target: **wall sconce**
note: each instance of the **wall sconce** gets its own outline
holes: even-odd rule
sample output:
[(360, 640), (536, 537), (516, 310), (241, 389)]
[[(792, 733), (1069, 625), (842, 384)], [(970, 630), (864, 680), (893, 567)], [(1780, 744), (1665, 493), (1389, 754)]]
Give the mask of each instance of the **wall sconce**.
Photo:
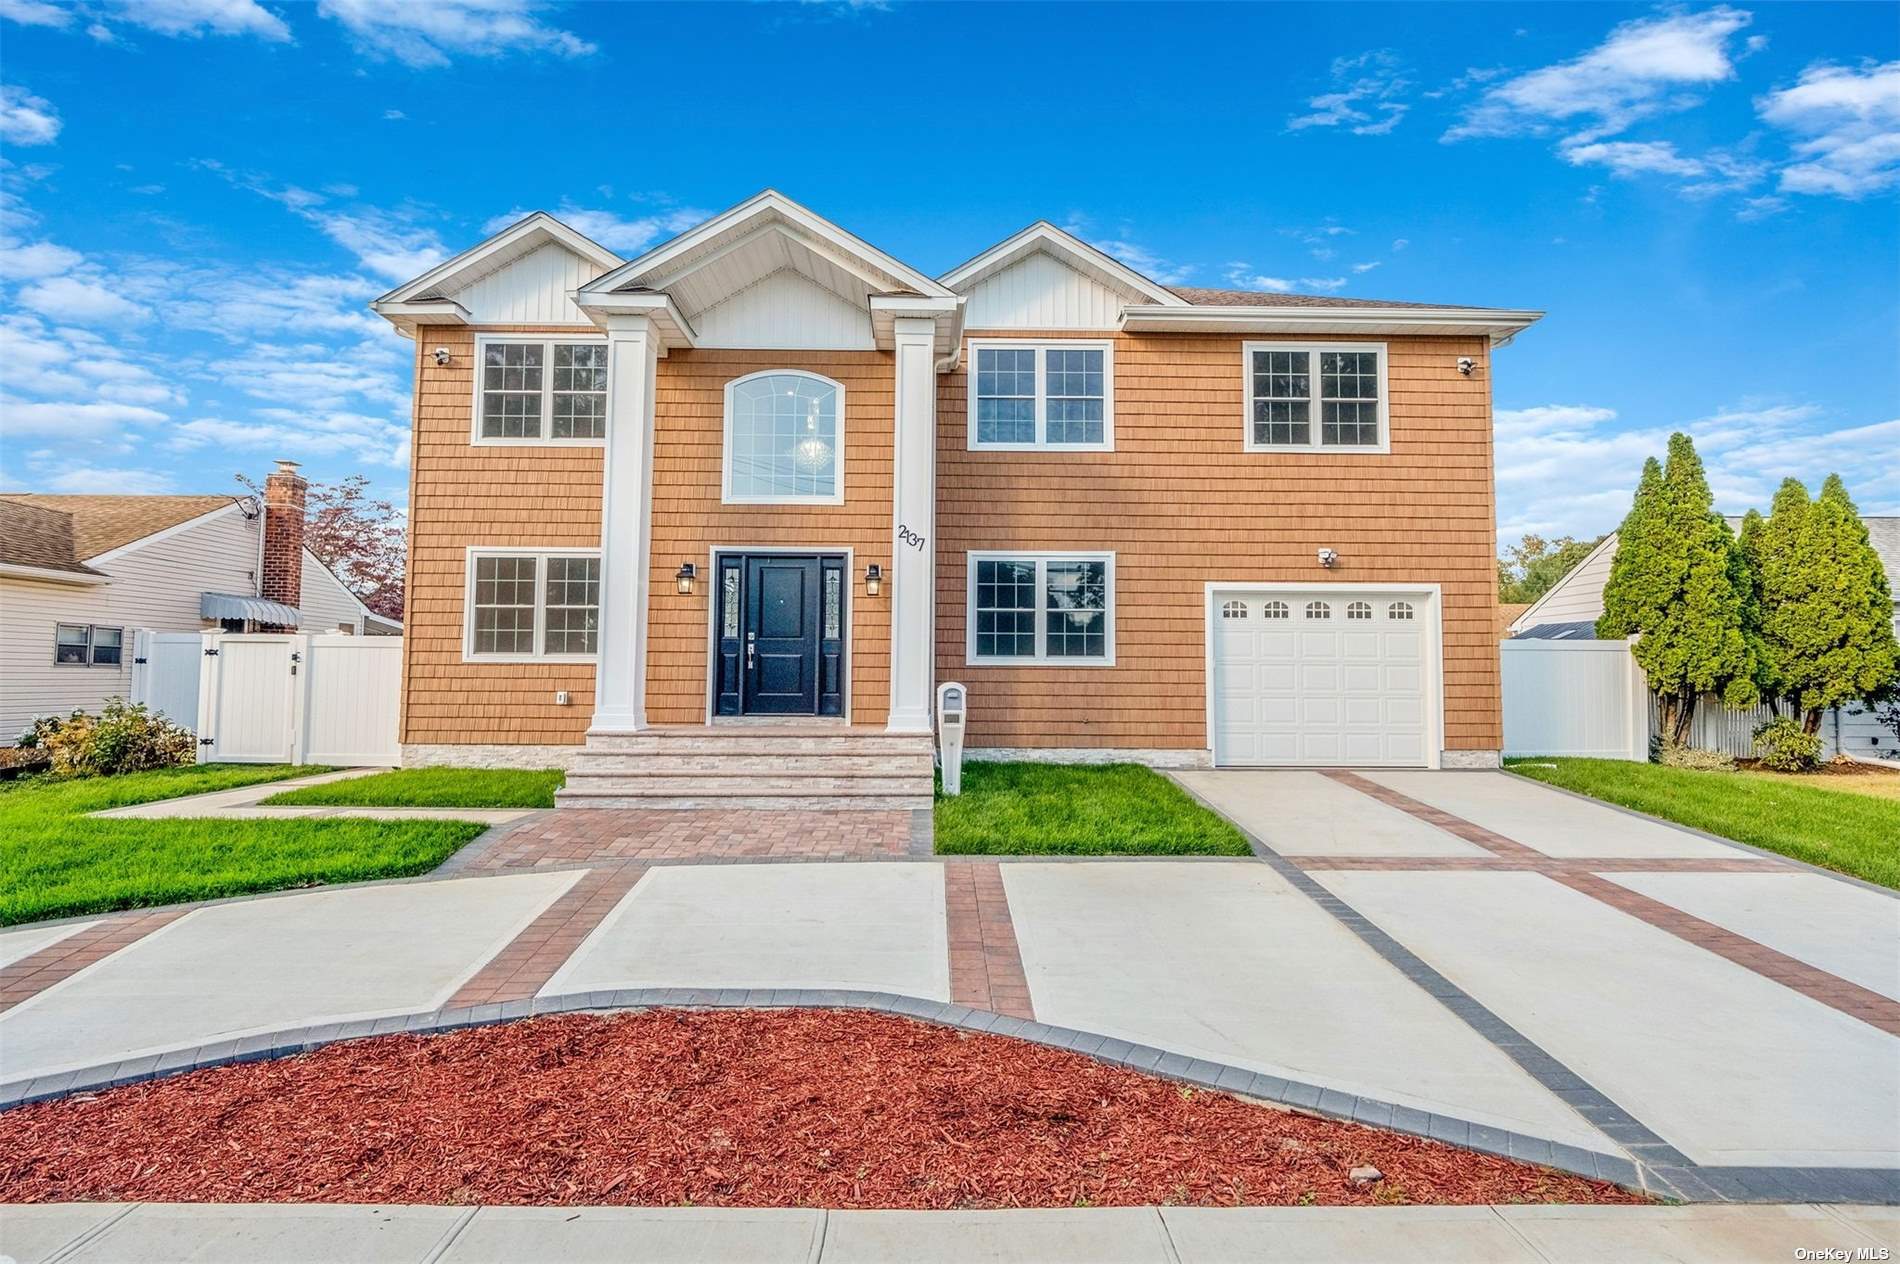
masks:
[(868, 564), (864, 578), (866, 596), (875, 597), (880, 594), (883, 575), (881, 567), (877, 563)]
[(1317, 560), (1323, 568), (1332, 568), (1337, 564), (1338, 554), (1330, 548), (1322, 548), (1317, 551)]
[(675, 576), (677, 592), (681, 595), (690, 595), (694, 592), (696, 577), (696, 565), (689, 561), (682, 563)]

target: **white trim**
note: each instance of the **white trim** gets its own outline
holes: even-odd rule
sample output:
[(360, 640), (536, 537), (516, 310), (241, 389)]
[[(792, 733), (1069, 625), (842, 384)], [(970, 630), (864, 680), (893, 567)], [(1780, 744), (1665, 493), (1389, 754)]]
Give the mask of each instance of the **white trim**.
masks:
[[(1389, 454), (1391, 447), (1388, 377), (1389, 344), (1382, 342), (1328, 342), (1246, 341), (1242, 344), (1243, 450), (1264, 453)], [(1378, 443), (1367, 445), (1325, 444), (1321, 442), (1323, 406), (1321, 376), (1317, 355), (1326, 351), (1376, 354), (1378, 389), (1377, 409)], [(1310, 441), (1306, 444), (1263, 444), (1254, 442), (1253, 354), (1262, 351), (1304, 352), (1308, 354), (1309, 409), (1308, 422)]]
[[(471, 446), (590, 447), (604, 447), (606, 418), (604, 408), (602, 417), (603, 435), (598, 437), (552, 438), (553, 350), (554, 345), (580, 344), (606, 346), (606, 335), (590, 329), (571, 334), (481, 334), (476, 337), (473, 356), (473, 391), (470, 438)], [(540, 433), (533, 437), (492, 437), (482, 435), (485, 348), (497, 344), (541, 345), (543, 349), (542, 382), (540, 393)], [(609, 387), (611, 393), (611, 369), (609, 365)]]
[[(469, 545), (465, 548), (462, 659), (463, 663), (596, 663), (599, 657), (598, 649), (594, 654), (548, 654), (540, 650), (545, 642), (545, 560), (554, 557), (578, 557), (601, 558), (602, 550), (597, 547)], [(536, 649), (532, 653), (479, 654), (473, 649), (475, 602), (475, 563), (478, 557), (498, 557), (503, 556), (537, 558), (534, 586), (533, 638)], [(601, 585), (604, 603), (605, 587), (603, 574)]]
[(111, 582), (111, 576), (77, 572), (9, 563), (0, 563), (0, 577), (83, 586), (93, 586)]
[(1360, 594), (1393, 595), (1415, 598), (1430, 609), (1429, 617), (1416, 610), (1413, 615), (1427, 632), (1426, 663), (1428, 678), (1422, 693), (1434, 705), (1426, 729), (1426, 769), (1441, 767), (1445, 719), (1442, 586), (1438, 583), (1382, 583), (1267, 581), (1229, 581), (1206, 581), (1203, 599), (1204, 672), (1204, 717), (1207, 754), (1213, 766), (1220, 767), (1216, 746), (1215, 681), (1215, 636), (1219, 611), (1213, 600), (1217, 591), (1255, 594), (1328, 592), (1346, 595)]
[(532, 235), (538, 234), (558, 243), (605, 270), (617, 268), (623, 263), (622, 258), (544, 211), (535, 211), (473, 246), (378, 298), (370, 304), (371, 309), (387, 316), (401, 314), (396, 309), (403, 305), (421, 307), (426, 304), (453, 302), (447, 299), (414, 299), (438, 282), (454, 278), (492, 256)]
[(1500, 346), (1543, 316), (1542, 311), (1505, 309), (1406, 307), (1230, 306), (1195, 305), (1186, 307), (1130, 306), (1123, 309), (1119, 328), (1125, 332), (1190, 332), (1259, 334), (1462, 335), (1493, 337)]
[(233, 498), (229, 503), (103, 552), (78, 559), (85, 564), (95, 567), (115, 560), (134, 551), (170, 538), (229, 512), (241, 510), (243, 506), (243, 498)]
[[(966, 442), (968, 451), (1033, 451), (1112, 452), (1114, 448), (1114, 341), (1105, 339), (981, 338), (968, 339)], [(1034, 421), (1036, 440), (1025, 444), (979, 441), (977, 377), (980, 351), (987, 349), (1033, 349), (1035, 378)], [(1047, 393), (1046, 352), (1050, 350), (1095, 350), (1103, 353), (1103, 440), (1097, 443), (1052, 443), (1045, 441)]]
[[(965, 616), (965, 662), (967, 666), (1062, 668), (1103, 668), (1116, 666), (1116, 552), (1110, 551), (1041, 550), (996, 550), (974, 549), (966, 551)], [(977, 564), (982, 561), (1024, 561), (1036, 563), (1035, 656), (983, 657), (977, 654)], [(1101, 657), (1051, 657), (1046, 654), (1047, 563), (1105, 561), (1105, 655)]]
[[(133, 647), (127, 643), (127, 625), (104, 623), (80, 623), (61, 620), (55, 620), (55, 633), (54, 656), (50, 662), (54, 668), (96, 668), (103, 667), (115, 672), (123, 671), (131, 667), (132, 663), (127, 661), (126, 652)], [(86, 634), (84, 661), (78, 662), (60, 662), (58, 655), (60, 646), (59, 633), (61, 628), (85, 628)], [(100, 663), (95, 660), (96, 642), (95, 633), (100, 630), (113, 630), (120, 634), (120, 661), (115, 663)], [(132, 629), (135, 641), (137, 629)]]
[[(846, 444), (846, 389), (843, 383), (810, 370), (791, 368), (773, 368), (756, 371), (728, 381), (724, 388), (721, 469), (721, 503), (733, 505), (843, 505), (845, 497)], [(836, 463), (834, 492), (829, 496), (739, 495), (732, 490), (732, 442), (734, 391), (739, 386), (763, 377), (792, 376), (809, 379), (831, 387), (836, 393)]]
[(1080, 265), (1082, 271), (1095, 273), (1115, 286), (1164, 307), (1188, 307), (1188, 301), (1113, 257), (1042, 219), (939, 277), (940, 282), (953, 290), (962, 290), (1038, 249)]
[[(708, 547), (704, 574), (707, 600), (706, 718), (709, 724), (718, 719), (726, 723), (742, 723), (749, 717), (716, 717), (718, 683), (716, 669), (720, 638), (717, 620), (720, 581), (719, 560), (722, 555), (768, 554), (818, 557), (844, 556), (843, 626), (844, 670), (841, 685), (841, 716), (835, 718), (847, 725), (851, 723), (853, 699), (852, 684), (855, 662), (854, 617), (857, 585), (862, 577), (856, 573), (854, 546), (752, 545), (716, 543)], [(822, 642), (822, 590), (821, 586), (821, 638)], [(829, 721), (835, 717), (811, 717)]]

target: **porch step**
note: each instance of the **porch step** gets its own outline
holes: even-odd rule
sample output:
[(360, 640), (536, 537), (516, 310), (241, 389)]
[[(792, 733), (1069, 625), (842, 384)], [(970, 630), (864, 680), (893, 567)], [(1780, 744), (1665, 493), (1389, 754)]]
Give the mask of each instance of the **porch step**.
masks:
[(636, 733), (592, 733), (556, 798), (558, 806), (582, 808), (703, 808), (912, 810), (932, 805), (934, 749), (929, 735), (893, 735), (872, 727), (857, 729), (841, 724), (798, 722), (754, 725), (709, 725), (651, 729)]

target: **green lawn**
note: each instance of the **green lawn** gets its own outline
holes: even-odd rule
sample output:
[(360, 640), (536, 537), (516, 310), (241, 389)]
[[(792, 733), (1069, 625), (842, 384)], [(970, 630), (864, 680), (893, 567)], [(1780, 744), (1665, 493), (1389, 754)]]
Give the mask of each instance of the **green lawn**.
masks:
[(325, 883), (417, 874), (428, 871), (483, 830), (481, 825), (451, 821), (247, 820), (141, 820), (89, 818), (86, 812), (310, 774), (313, 769), (256, 765), (209, 765), (57, 783), (39, 778), (0, 784), (0, 924)]
[(1064, 854), (1251, 855), (1247, 842), (1230, 822), (1200, 805), (1172, 781), (1139, 765), (1069, 766), (1026, 762), (996, 763), (975, 762), (963, 765), (960, 796), (937, 798), (934, 815), (935, 851), (945, 854)]
[(561, 770), (495, 770), (448, 768), (418, 768), (382, 773), (288, 790), (264, 800), (265, 805), (333, 805), (401, 807), (552, 808), (554, 793), (565, 781)]
[(1619, 761), (1563, 758), (1507, 760), (1513, 772), (1882, 885), (1900, 889), (1900, 801), (1744, 773), (1693, 770)]

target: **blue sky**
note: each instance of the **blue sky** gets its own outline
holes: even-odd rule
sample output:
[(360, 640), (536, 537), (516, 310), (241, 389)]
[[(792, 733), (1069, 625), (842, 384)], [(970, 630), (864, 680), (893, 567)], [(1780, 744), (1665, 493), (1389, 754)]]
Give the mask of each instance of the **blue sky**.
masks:
[(1550, 315), (1495, 360), (1501, 531), (1592, 534), (1615, 526), (1643, 458), (1679, 427), (1698, 437), (1722, 508), (1763, 504), (1781, 478), (1841, 472), (1866, 512), (1900, 512), (1900, 28), (1889, 5), (1126, 5), (540, 4), (527, 0), (80, 0), (0, 0), (0, 484), (10, 489), (214, 491), (287, 455), (325, 481), (362, 471), (395, 500), (406, 495), (409, 346), (364, 309), (367, 301), (526, 209), (547, 208), (626, 256), (769, 184), (918, 267), (939, 273), (1039, 217), (1067, 226), (1164, 282), (1548, 309)]

